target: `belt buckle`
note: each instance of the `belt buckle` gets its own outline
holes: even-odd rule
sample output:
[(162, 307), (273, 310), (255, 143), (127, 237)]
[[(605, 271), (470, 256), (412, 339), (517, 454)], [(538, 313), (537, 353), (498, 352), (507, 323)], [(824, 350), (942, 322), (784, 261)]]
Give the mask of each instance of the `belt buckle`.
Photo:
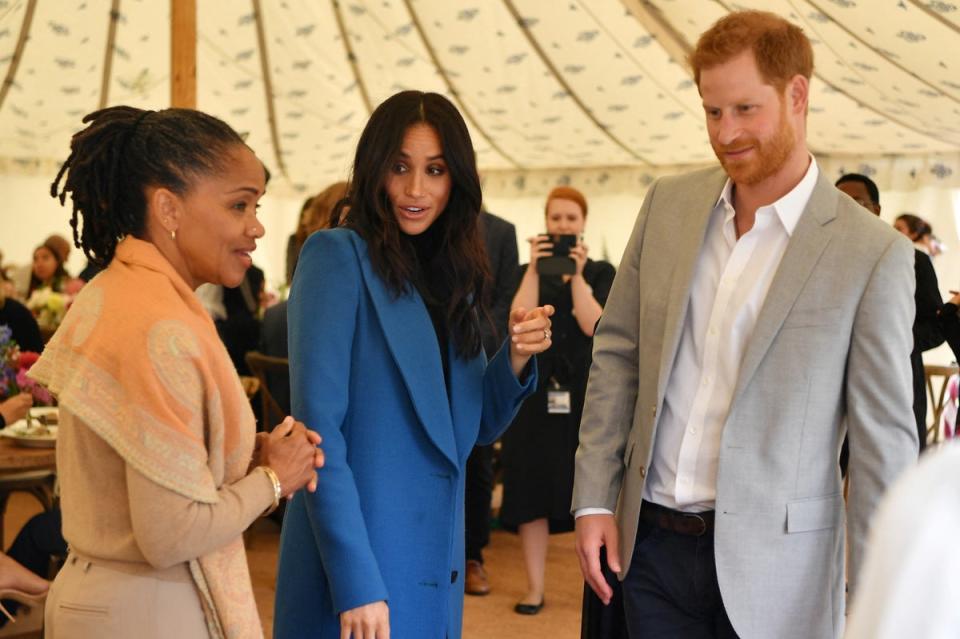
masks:
[(706, 521), (700, 514), (694, 513), (685, 513), (683, 517), (690, 519), (695, 519), (699, 525), (699, 529), (695, 530), (691, 529), (690, 534), (697, 537), (702, 536), (707, 532), (707, 525)]

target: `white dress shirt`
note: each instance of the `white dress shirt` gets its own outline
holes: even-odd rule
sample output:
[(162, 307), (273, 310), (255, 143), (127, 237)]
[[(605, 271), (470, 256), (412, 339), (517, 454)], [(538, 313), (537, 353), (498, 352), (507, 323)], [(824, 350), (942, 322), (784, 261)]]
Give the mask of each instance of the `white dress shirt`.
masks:
[[(767, 294), (793, 231), (814, 190), (819, 171), (812, 156), (807, 172), (795, 188), (775, 202), (757, 209), (754, 226), (738, 239), (736, 233), (732, 182), (728, 180), (711, 214), (691, 283), (689, 302), (676, 355), (667, 385), (644, 490), (644, 499), (671, 508), (691, 512), (714, 510), (721, 435), (737, 383), (741, 362)], [(590, 514), (609, 513), (607, 509), (585, 508), (576, 510), (576, 517)]]
[(670, 508), (694, 512), (712, 510), (715, 504), (717, 471), (722, 431), (738, 380), (740, 365), (770, 287), (790, 238), (816, 184), (819, 169), (812, 158), (807, 172), (795, 188), (774, 203), (757, 209), (754, 227), (737, 239), (732, 182), (728, 180), (712, 212), (691, 284), (689, 304), (672, 370), (668, 381), (644, 494), (645, 499)]

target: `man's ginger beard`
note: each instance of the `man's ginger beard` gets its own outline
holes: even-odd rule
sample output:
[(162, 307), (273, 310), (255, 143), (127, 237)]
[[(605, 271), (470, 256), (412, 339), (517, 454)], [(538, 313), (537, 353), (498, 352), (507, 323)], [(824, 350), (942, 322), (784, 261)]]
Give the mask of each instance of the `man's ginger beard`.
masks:
[[(734, 183), (745, 185), (755, 185), (774, 175), (783, 167), (796, 145), (793, 128), (787, 117), (786, 100), (781, 98), (780, 120), (776, 131), (770, 139), (762, 142), (752, 136), (742, 136), (730, 144), (724, 145), (712, 144), (713, 149), (725, 171)], [(724, 157), (725, 152), (740, 150), (751, 146), (755, 149), (751, 157), (743, 160), (731, 160)]]

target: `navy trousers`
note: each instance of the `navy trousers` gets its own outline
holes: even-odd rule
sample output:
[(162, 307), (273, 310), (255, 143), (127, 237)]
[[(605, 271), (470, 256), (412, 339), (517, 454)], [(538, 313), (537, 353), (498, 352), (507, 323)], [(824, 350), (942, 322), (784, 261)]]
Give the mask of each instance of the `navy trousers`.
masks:
[(721, 597), (716, 573), (712, 532), (698, 537), (681, 534), (640, 521), (630, 568), (622, 585), (627, 627), (630, 639), (737, 639), (737, 635), (726, 614)]

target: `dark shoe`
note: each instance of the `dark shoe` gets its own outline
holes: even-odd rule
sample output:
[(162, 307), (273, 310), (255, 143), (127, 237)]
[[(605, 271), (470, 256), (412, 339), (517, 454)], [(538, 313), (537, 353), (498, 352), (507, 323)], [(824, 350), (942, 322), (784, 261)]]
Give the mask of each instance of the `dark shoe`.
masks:
[(478, 596), (483, 596), (489, 594), (490, 588), (486, 572), (482, 563), (476, 560), (470, 560), (466, 561), (465, 592), (466, 594)]
[(516, 613), (524, 615), (535, 615), (539, 613), (544, 606), (544, 599), (538, 604), (529, 604), (519, 603), (515, 605), (514, 609)]

